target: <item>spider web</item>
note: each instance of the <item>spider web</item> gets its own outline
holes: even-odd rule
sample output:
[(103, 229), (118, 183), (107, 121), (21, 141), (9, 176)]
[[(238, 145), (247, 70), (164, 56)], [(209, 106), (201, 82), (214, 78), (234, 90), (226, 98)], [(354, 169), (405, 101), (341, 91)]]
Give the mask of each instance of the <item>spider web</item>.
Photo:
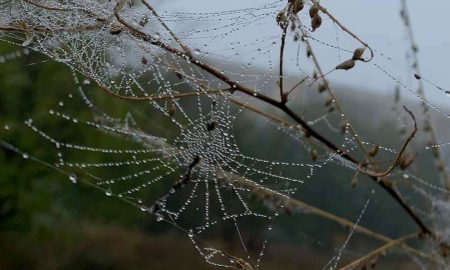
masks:
[[(143, 211), (154, 214), (157, 220), (169, 222), (186, 233), (202, 256), (210, 263), (218, 266), (235, 267), (239, 258), (246, 258), (258, 268), (267, 243), (267, 238), (262, 239), (258, 251), (247, 250), (242, 233), (252, 233), (242, 225), (258, 220), (270, 232), (273, 221), (286, 206), (263, 198), (256, 198), (267, 205), (269, 209), (261, 209), (254, 201), (258, 194), (255, 189), (265, 190), (288, 197), (294, 196), (304, 182), (313, 177), (316, 171), (332, 164), (357, 172), (357, 167), (313, 141), (295, 125), (265, 120), (275, 129), (302, 145), (302, 159), (291, 161), (270, 160), (252, 156), (241, 149), (235, 127), (236, 123), (247, 114), (248, 106), (257, 106), (252, 98), (234, 92), (233, 87), (205, 72), (201, 67), (206, 62), (236, 82), (253, 87), (257, 93), (277, 88), (280, 35), (269, 35), (280, 31), (274, 16), (287, 5), (284, 0), (266, 3), (253, 7), (216, 12), (195, 12), (165, 11), (158, 15), (144, 5), (130, 1), (124, 1), (119, 13), (115, 10), (120, 4), (103, 1), (66, 1), (0, 1), (0, 10), (7, 15), (0, 19), (0, 24), (26, 28), (33, 26), (26, 34), (0, 33), (1, 40), (32, 49), (68, 66), (72, 70), (75, 90), (45, 115), (28, 119), (24, 124), (53, 146), (55, 158), (51, 165), (70, 173), (69, 178), (74, 184), (83, 179), (103, 190), (107, 196), (117, 197), (135, 205)], [(338, 144), (348, 153), (358, 154), (362, 145), (373, 147), (374, 143), (360, 140), (357, 133), (353, 132), (349, 120), (337, 103), (336, 97), (322, 92), (313, 94), (314, 98), (326, 96), (326, 105), (307, 115), (309, 125), (334, 134), (344, 134)], [(358, 42), (337, 30), (335, 39), (314, 31), (306, 23), (308, 14), (298, 14), (287, 37), (296, 41), (305, 39), (319, 46), (317, 53), (325, 58), (339, 59), (324, 70), (331, 70), (344, 56), (352, 53)], [(285, 65), (295, 68), (301, 75), (283, 77), (291, 87), (317, 83), (317, 76), (312, 75), (317, 67), (303, 56), (310, 46), (297, 42), (288, 42), (286, 50), (296, 52), (286, 57)], [(242, 245), (242, 254), (232, 255), (203, 241), (211, 230), (220, 225), (232, 227)], [(118, 115), (106, 104), (98, 104), (90, 89), (94, 83), (108, 94), (130, 102), (140, 102), (128, 112)], [(375, 51), (382, 59), (371, 65), (395, 83), (442, 115), (449, 115), (418, 94), (383, 67), (384, 62), (390, 63), (389, 58)], [(76, 126), (80, 136), (62, 135), (51, 125), (62, 126), (69, 125)], [(80, 116), (70, 104), (82, 104), (93, 112), (88, 116)], [(139, 33), (127, 31), (117, 20), (115, 12), (127, 23), (138, 29)], [(102, 153), (104, 160), (84, 160), (85, 152)], [(428, 183), (411, 172), (395, 172), (402, 177), (411, 178), (421, 183)], [(391, 147), (381, 146), (382, 155), (395, 156), (398, 151)], [(167, 44), (181, 53), (171, 53), (161, 48), (160, 43)], [(116, 148), (114, 141), (125, 143), (129, 148)], [(343, 250), (339, 250), (332, 267), (336, 267)], [(270, 30), (266, 32), (256, 31), (262, 24)], [(367, 202), (358, 217), (358, 223), (367, 208)], [(434, 89), (446, 93), (441, 87), (434, 85)], [(193, 65), (190, 53), (197, 57)], [(265, 65), (264, 71), (253, 67)], [(234, 62), (242, 63), (236, 69)], [(342, 249), (350, 238), (352, 230)]]

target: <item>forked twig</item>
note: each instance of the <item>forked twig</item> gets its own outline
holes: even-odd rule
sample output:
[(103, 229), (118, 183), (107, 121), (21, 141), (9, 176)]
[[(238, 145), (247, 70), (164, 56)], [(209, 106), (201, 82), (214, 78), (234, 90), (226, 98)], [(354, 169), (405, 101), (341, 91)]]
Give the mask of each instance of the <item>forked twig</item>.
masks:
[(404, 110), (410, 115), (413, 121), (414, 125), (414, 129), (405, 141), (397, 155), (396, 159), (395, 160), (391, 166), (384, 171), (382, 172), (377, 172), (366, 169), (360, 164), (358, 166), (358, 170), (363, 173), (375, 177), (379, 178), (384, 177), (390, 174), (400, 163), (404, 153), (407, 147), (417, 132), (418, 131), (417, 124), (415, 117), (411, 111), (405, 106), (403, 106)]

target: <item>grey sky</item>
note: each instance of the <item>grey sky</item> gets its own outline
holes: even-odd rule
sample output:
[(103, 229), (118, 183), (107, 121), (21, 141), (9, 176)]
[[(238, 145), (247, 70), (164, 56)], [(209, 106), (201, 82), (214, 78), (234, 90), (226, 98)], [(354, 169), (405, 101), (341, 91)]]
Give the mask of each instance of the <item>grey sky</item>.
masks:
[[(322, 4), (330, 10), (341, 22), (358, 35), (380, 53), (386, 54), (386, 58), (377, 54), (374, 61), (414, 90), (414, 80), (406, 68), (405, 53), (407, 46), (405, 39), (405, 31), (399, 17), (400, 0), (323, 0)], [(450, 27), (450, 17), (447, 13), (450, 9), (450, 1), (446, 0), (421, 1), (416, 0), (408, 1), (412, 23), (420, 50), (419, 54), (423, 77), (445, 88), (450, 88), (450, 73), (449, 69), (450, 57), (450, 31), (446, 28)], [(197, 0), (175, 0), (171, 1), (161, 1), (159, 7), (161, 11), (206, 12), (223, 11), (256, 6), (273, 2), (273, 0), (229, 0), (225, 1)], [(342, 74), (333, 74), (330, 78), (337, 82), (362, 86), (380, 91), (392, 91), (395, 82), (380, 72), (372, 65), (358, 65), (354, 73), (348, 76), (342, 76)], [(261, 36), (278, 36), (281, 30), (273, 23), (262, 22), (245, 31), (233, 33), (251, 41), (252, 37), (248, 33), (265, 33)], [(334, 26), (328, 21), (324, 21), (324, 27), (317, 31), (318, 36), (333, 41), (336, 34)], [(324, 52), (322, 59), (325, 70), (329, 69), (336, 65), (339, 59), (336, 53)], [(340, 46), (352, 50), (356, 44), (344, 34), (339, 33)], [(443, 99), (445, 95), (430, 85), (426, 84), (428, 96), (434, 99)], [(229, 40), (223, 40), (223, 44), (209, 45), (209, 51), (212, 47), (217, 46), (217, 51), (225, 50)], [(267, 58), (259, 60), (257, 56), (253, 63), (259, 67), (267, 67)], [(238, 57), (234, 57), (231, 61), (248, 61), (244, 52)], [(298, 69), (293, 68), (293, 65), (287, 65), (289, 74), (298, 75)], [(288, 56), (294, 57), (296, 50), (289, 50)]]

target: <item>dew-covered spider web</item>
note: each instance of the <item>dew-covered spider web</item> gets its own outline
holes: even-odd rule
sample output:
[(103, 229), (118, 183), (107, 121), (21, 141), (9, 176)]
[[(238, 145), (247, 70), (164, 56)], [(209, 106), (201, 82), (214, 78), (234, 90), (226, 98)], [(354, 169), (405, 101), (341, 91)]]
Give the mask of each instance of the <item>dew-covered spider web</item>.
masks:
[[(249, 270), (260, 268), (275, 225), (281, 214), (310, 213), (331, 217), (297, 202), (304, 187), (323, 180), (325, 173), (333, 170), (345, 172), (349, 186), (358, 186), (364, 170), (381, 170), (392, 164), (417, 121), (422, 129), (432, 122), (428, 114), (445, 122), (450, 116), (443, 103), (429, 100), (416, 86), (418, 79), (435, 95), (445, 96), (448, 92), (442, 87), (405, 64), (400, 64), (397, 58), (372, 47), (323, 11), (314, 11), (315, 1), (305, 1), (303, 8), (292, 6), (303, 1), (262, 1), (245, 3), (240, 7), (216, 8), (213, 3), (192, 7), (188, 0), (166, 3), (159, 1), (40, 1), (36, 0), (0, 1), (0, 40), (23, 48), (0, 56), (0, 64), (33, 57), (26, 65), (43, 65), (50, 60), (58, 62), (68, 71), (71, 88), (48, 94), (58, 96), (41, 114), (29, 116), (17, 130), (31, 133), (41, 141), (45, 153), (31, 153), (20, 145), (14, 145), (2, 139), (2, 146), (60, 171), (73, 183), (85, 182), (98, 188), (107, 195), (127, 202), (163, 221), (173, 225), (187, 235), (203, 258), (211, 265)], [(392, 86), (392, 100), (379, 103), (371, 95), (355, 94), (356, 103), (386, 113), (392, 127), (383, 130), (391, 140), (383, 141), (371, 131), (355, 125), (356, 118), (344, 95), (334, 88), (332, 82), (357, 81), (368, 73)], [(418, 197), (444, 212), (441, 199), (447, 195), (445, 168), (431, 176), (411, 164), (414, 154), (409, 152), (388, 175), (400, 183), (408, 182), (407, 188), (401, 186), (395, 189), (406, 192), (406, 199)], [(362, 255), (347, 248), (357, 228), (364, 221), (376, 194), (383, 192), (374, 185), (366, 190), (350, 214), (347, 237), (332, 247), (332, 257), (323, 269), (337, 269), (343, 255)], [(309, 131), (265, 98), (280, 99), (279, 89), (289, 97), (289, 103), (309, 127), (331, 139), (340, 150), (335, 151)], [(445, 164), (447, 143), (434, 133), (430, 141), (424, 134), (413, 147)], [(208, 241), (218, 228), (231, 232), (229, 238), (239, 243), (239, 249), (231, 251)], [(420, 202), (413, 208), (422, 216), (432, 220), (434, 216)], [(247, 245), (255, 227), (262, 228), (256, 245)], [(401, 105), (407, 103), (416, 106), (413, 120)], [(344, 155), (356, 156), (360, 163), (353, 162)], [(11, 133), (9, 124), (5, 124), (2, 133)], [(322, 241), (307, 237), (316, 244)], [(347, 196), (342, 192), (336, 199)]]

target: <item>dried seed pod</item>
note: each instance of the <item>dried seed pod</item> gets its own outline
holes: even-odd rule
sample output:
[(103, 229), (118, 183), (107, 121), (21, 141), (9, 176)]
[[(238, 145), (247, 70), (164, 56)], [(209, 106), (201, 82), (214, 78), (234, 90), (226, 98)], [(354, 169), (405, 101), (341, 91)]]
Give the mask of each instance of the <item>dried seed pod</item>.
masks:
[(295, 14), (299, 13), (304, 7), (304, 0), (295, 0), (291, 1), (292, 8), (292, 12)]
[(333, 104), (334, 100), (331, 96), (329, 96), (326, 101), (325, 103), (325, 107), (328, 107)]
[(355, 65), (355, 61), (351, 59), (347, 60), (343, 62), (335, 67), (336, 70), (347, 70), (352, 69)]
[(319, 7), (317, 3), (314, 3), (309, 10), (309, 12), (310, 18), (314, 18), (317, 14), (318, 16), (319, 8)]
[(421, 76), (419, 74), (415, 73), (414, 74), (415, 79), (420, 80), (421, 78)]
[(306, 55), (309, 59), (312, 55), (312, 51), (310, 47), (308, 45), (306, 48)]
[(118, 24), (112, 24), (110, 30), (110, 34), (115, 35), (116, 35), (120, 34), (123, 30), (123, 26)]
[(240, 258), (237, 258), (234, 262), (236, 263), (234, 264), (240, 268), (238, 269), (248, 270), (252, 270), (254, 269), (251, 264), (247, 262)]
[(285, 15), (285, 12), (284, 11), (280, 11), (280, 13), (279, 11), (276, 17), (276, 21), (279, 26), (283, 28), (285, 27), (288, 22), (288, 20)]
[(379, 151), (379, 147), (378, 145), (374, 145), (369, 152), (369, 156), (371, 157), (375, 157), (378, 153)]
[(357, 184), (359, 179), (358, 178), (358, 173), (355, 173), (352, 178), (351, 184), (351, 188), (353, 189), (355, 188)]
[(176, 111), (176, 107), (174, 103), (172, 103), (168, 111), (169, 116), (172, 117), (175, 115)]
[(148, 60), (144, 55), (141, 60), (141, 63), (145, 65), (147, 65), (148, 64)]
[(322, 22), (322, 18), (318, 14), (311, 19), (311, 23), (312, 31), (314, 31), (321, 26)]
[(363, 60), (362, 56), (364, 52), (365, 48), (359, 48), (355, 49), (353, 53), (352, 60)]
[(327, 90), (328, 88), (328, 87), (327, 83), (323, 82), (325, 83), (320, 83), (318, 89), (320, 93), (321, 93)]
[(310, 152), (310, 156), (312, 161), (316, 161), (318, 157), (318, 154), (316, 150), (315, 149), (311, 149)]
[(313, 72), (312, 78), (313, 80), (317, 80), (319, 78), (319, 74), (315, 69)]
[(415, 159), (416, 156), (413, 154), (405, 154), (400, 158), (399, 165), (401, 170), (404, 170), (408, 168), (412, 163)]

